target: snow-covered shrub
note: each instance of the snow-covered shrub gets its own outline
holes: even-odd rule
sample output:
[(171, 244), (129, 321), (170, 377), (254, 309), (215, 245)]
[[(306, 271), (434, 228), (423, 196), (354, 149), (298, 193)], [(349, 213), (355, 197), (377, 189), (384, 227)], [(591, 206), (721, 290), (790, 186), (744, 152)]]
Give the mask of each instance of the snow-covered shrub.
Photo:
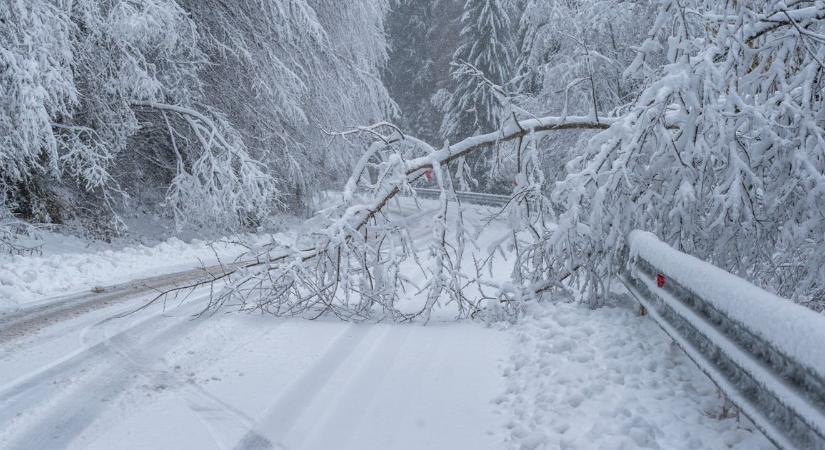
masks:
[(39, 253), (41, 250), (39, 246), (27, 245), (23, 241), (36, 235), (36, 231), (32, 225), (16, 218), (6, 206), (0, 204), (0, 254), (17, 254), (22, 255)]

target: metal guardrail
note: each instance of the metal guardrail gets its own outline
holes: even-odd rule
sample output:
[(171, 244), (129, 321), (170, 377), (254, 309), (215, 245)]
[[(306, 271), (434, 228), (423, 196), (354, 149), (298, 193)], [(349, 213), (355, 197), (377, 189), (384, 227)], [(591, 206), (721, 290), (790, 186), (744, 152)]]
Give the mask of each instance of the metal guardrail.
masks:
[[(456, 191), (456, 195), (459, 200), (463, 202), (495, 207), (503, 207), (511, 200), (511, 196), (465, 191)], [(435, 199), (439, 198), (441, 192), (439, 189), (421, 188), (415, 188), (416, 195), (422, 198)]]
[[(630, 268), (621, 278), (628, 290), (643, 307), (643, 311), (653, 319), (719, 388), (755, 425), (776, 446), (783, 449), (825, 449), (825, 380), (821, 375), (823, 370), (811, 370), (810, 365), (791, 357), (747, 325), (725, 313), (689, 288), (681, 284), (642, 256), (636, 255), (630, 262)], [(819, 346), (824, 342), (800, 342), (800, 345)]]

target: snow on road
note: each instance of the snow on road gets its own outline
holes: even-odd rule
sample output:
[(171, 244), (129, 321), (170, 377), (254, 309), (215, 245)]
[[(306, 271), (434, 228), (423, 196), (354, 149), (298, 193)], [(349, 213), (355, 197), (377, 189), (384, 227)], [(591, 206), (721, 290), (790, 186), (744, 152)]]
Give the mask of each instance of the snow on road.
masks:
[(579, 305), (562, 303), (537, 306), (514, 327), (486, 327), (477, 323), (383, 324), (351, 324), (334, 321), (283, 320), (267, 316), (227, 314), (192, 320), (190, 316), (201, 304), (197, 296), (183, 306), (165, 311), (158, 307), (110, 321), (101, 313), (82, 317), (21, 345), (22, 351), (5, 350), (0, 357), (0, 448), (143, 449), (364, 449), (631, 448), (692, 449), (727, 448), (750, 449), (771, 448), (766, 440), (751, 430), (746, 420), (717, 419), (722, 403), (710, 382), (669, 342), (650, 320), (639, 318), (628, 306), (617, 305), (593, 311)]
[[(497, 448), (500, 443), (501, 418), (489, 396), (504, 389), (499, 364), (505, 360), (508, 345), (506, 333), (474, 324), (388, 325), (358, 325), (339, 322), (315, 322), (255, 316), (222, 315), (203, 320), (189, 320), (196, 301), (187, 306), (162, 312), (156, 308), (117, 320), (93, 323), (77, 330), (64, 330), (64, 335), (74, 333), (87, 348), (47, 369), (36, 371), (0, 388), (0, 448), (180, 449), (335, 448), (477, 448)], [(0, 362), (0, 373), (9, 374), (18, 361), (5, 355)]]
[[(0, 448), (7, 449), (399, 449), (716, 448), (758, 449), (771, 447), (744, 419), (717, 419), (723, 403), (710, 383), (650, 320), (638, 317), (627, 299), (617, 296), (612, 305), (595, 311), (576, 304), (549, 302), (533, 306), (517, 325), (453, 322), (448, 308), (428, 324), (353, 324), (336, 321), (306, 321), (237, 314), (192, 318), (203, 306), (208, 290), (194, 292), (184, 303), (163, 309), (160, 304), (123, 317), (148, 299), (149, 295), (87, 311), (0, 344)], [(429, 237), (427, 209), (407, 215), (417, 228), (411, 233), (417, 241)], [(492, 242), (497, 236), (495, 225), (480, 236)], [(483, 215), (477, 210), (466, 219), (477, 223)], [(497, 263), (503, 278), (509, 273), (503, 260)], [(404, 214), (411, 202), (392, 214)]]

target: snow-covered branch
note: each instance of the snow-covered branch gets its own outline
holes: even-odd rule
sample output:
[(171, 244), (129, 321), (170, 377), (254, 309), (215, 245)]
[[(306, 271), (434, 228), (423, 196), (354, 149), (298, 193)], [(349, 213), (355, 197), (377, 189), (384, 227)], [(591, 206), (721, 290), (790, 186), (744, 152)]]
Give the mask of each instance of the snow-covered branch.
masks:
[[(591, 280), (605, 280), (623, 268), (621, 254), (625, 233), (636, 227), (651, 231), (673, 246), (803, 302), (822, 301), (824, 255), (821, 238), (825, 225), (820, 212), (825, 204), (825, 174), (822, 80), (825, 41), (813, 38), (823, 30), (824, 3), (767, 1), (736, 3), (662, 0), (652, 32), (628, 71), (648, 84), (620, 120), (591, 140), (585, 151), (568, 164), (568, 173), (552, 192), (552, 200), (561, 212), (558, 232), (551, 236), (545, 254), (550, 264), (562, 266), (578, 260), (592, 271)], [(649, 63), (663, 58), (667, 63), (658, 67)], [(593, 291), (595, 299), (605, 293), (600, 288)], [(686, 8), (701, 14), (681, 14)], [(737, 18), (719, 22), (719, 17)]]
[[(215, 309), (229, 305), (281, 315), (294, 315), (308, 317), (330, 314), (349, 320), (360, 320), (378, 316), (401, 320), (428, 317), (434, 307), (444, 301), (456, 304), (459, 316), (475, 315), (489, 297), (509, 302), (526, 295), (521, 291), (542, 292), (551, 287), (560, 287), (560, 282), (527, 280), (525, 286), (504, 288), (500, 294), (468, 295), (465, 291), (471, 287), (486, 291), (489, 285), (482, 285), (480, 272), (490, 263), (491, 255), (475, 269), (479, 276), (471, 277), (461, 270), (464, 257), (464, 243), (468, 238), (460, 205), (453, 212), (447, 203), (455, 196), (452, 178), (448, 166), (451, 162), (491, 146), (521, 138), (568, 129), (606, 129), (615, 120), (611, 117), (598, 122), (586, 117), (545, 117), (521, 121), (498, 131), (469, 138), (421, 156), (405, 157), (403, 151), (410, 137), (399, 134), (395, 127), (384, 124), (360, 128), (361, 132), (371, 136), (383, 129), (390, 133), (376, 138), (355, 168), (346, 186), (342, 203), (324, 210), (322, 217), (325, 225), (295, 241), (301, 243), (291, 246), (275, 245), (264, 248), (249, 255), (256, 261), (243, 268), (217, 276), (213, 281), (229, 278), (229, 287), (214, 295), (208, 308)], [(430, 173), (442, 192), (433, 222), (427, 261), (420, 261), (406, 228), (386, 217), (385, 210), (399, 194), (413, 192), (410, 184), (426, 173)], [(415, 311), (399, 310), (397, 303), (403, 290), (427, 290), (427, 300)], [(401, 264), (412, 260), (428, 281), (426, 287), (415, 287), (401, 270)], [(422, 143), (413, 139), (414, 153), (420, 153)], [(365, 193), (356, 195), (359, 186)]]
[(236, 220), (241, 223), (263, 216), (267, 212), (267, 208), (278, 201), (276, 188), (264, 165), (250, 157), (241, 138), (232, 135), (233, 129), (223, 121), (208, 116), (192, 108), (162, 103), (135, 100), (131, 103), (137, 107), (147, 108), (163, 113), (175, 113), (186, 123), (199, 145), (199, 154), (190, 161), (184, 161), (174, 141), (177, 130), (172, 128), (168, 119), (164, 115), (177, 157), (176, 173), (167, 192), (166, 201), (173, 210), (178, 223), (216, 223), (212, 211), (235, 211), (241, 214)]

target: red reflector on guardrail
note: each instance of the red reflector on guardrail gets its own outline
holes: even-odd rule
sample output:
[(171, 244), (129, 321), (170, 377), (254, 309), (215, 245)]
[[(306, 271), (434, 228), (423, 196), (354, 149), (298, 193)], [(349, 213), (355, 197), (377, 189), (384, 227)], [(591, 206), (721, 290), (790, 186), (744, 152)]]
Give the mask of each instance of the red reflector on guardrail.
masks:
[(656, 274), (656, 283), (659, 288), (663, 288), (665, 286), (666, 280), (665, 276), (661, 273)]

